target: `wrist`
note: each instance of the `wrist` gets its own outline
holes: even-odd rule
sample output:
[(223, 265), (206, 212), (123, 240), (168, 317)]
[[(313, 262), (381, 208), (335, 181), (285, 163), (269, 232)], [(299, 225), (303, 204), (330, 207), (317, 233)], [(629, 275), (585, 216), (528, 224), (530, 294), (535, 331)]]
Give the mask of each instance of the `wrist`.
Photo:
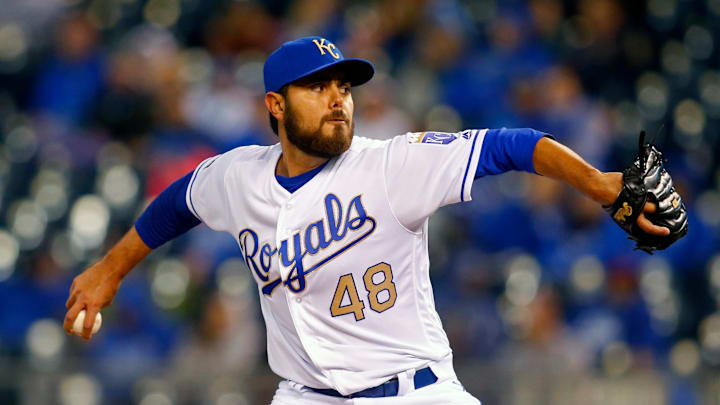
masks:
[(598, 172), (598, 180), (593, 183), (598, 186), (597, 187), (592, 198), (597, 202), (605, 206), (612, 205), (621, 191), (623, 186), (622, 176), (622, 172), (606, 172), (608, 173)]
[(129, 271), (124, 270), (127, 265), (119, 261), (113, 256), (111, 251), (95, 265), (98, 269), (101, 278), (105, 280), (120, 283)]
[(128, 273), (120, 270), (121, 269), (110, 267), (107, 273), (106, 274), (106, 280), (111, 281), (115, 283), (121, 283), (124, 278), (127, 274)]

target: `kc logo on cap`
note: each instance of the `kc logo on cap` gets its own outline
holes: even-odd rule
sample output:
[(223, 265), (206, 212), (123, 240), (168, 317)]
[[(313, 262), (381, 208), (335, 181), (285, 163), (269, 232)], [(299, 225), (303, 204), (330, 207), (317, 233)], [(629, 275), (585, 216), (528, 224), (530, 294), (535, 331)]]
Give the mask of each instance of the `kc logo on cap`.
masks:
[(374, 74), (374, 66), (366, 60), (355, 58), (345, 58), (339, 48), (332, 42), (323, 37), (313, 36), (286, 42), (269, 56), (265, 62), (263, 72), (266, 92), (277, 92), (284, 86), (309, 75), (331, 67), (341, 70), (353, 87), (364, 83), (371, 79)]
[(325, 55), (325, 49), (333, 58), (337, 59), (341, 58), (339, 54), (333, 52), (333, 49), (336, 49), (336, 46), (332, 43), (328, 41), (327, 46), (325, 43), (326, 39), (325, 38), (321, 38), (319, 42), (317, 39), (313, 39), (313, 43), (317, 46), (321, 53), (321, 55)]

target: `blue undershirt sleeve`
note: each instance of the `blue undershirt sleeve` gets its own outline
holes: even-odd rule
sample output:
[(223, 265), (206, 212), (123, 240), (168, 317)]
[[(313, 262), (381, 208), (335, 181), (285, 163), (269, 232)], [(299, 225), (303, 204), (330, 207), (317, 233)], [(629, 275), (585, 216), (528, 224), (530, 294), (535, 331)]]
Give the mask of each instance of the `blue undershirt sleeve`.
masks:
[(483, 176), (500, 174), (512, 170), (518, 170), (535, 173), (533, 162), (533, 153), (538, 140), (545, 136), (552, 137), (548, 134), (529, 128), (510, 129), (503, 128), (501, 129), (489, 129), (485, 135), (475, 175), (475, 179)]
[(154, 249), (179, 236), (201, 223), (191, 212), (187, 206), (186, 197), (186, 192), (193, 172), (192, 171), (166, 188), (147, 208), (136, 222), (135, 227), (140, 237), (150, 248)]

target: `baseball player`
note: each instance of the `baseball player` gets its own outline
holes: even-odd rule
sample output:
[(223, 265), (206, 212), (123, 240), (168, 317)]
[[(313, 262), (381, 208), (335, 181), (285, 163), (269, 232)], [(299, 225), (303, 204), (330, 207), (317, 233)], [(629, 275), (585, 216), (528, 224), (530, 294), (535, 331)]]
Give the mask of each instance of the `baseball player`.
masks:
[(89, 339), (96, 312), (110, 304), (124, 276), (153, 249), (202, 222), (213, 229), (230, 233), (238, 243), (243, 259), (256, 281), (267, 332), (267, 349), (270, 368), (283, 378), (271, 404), (479, 404), (458, 381), (453, 370), (451, 349), (435, 308), (429, 276), (428, 241), (428, 216), (444, 205), (470, 200), (474, 179), (511, 170), (522, 170), (559, 179), (606, 206), (612, 217), (646, 250), (662, 249), (687, 231), (685, 210), (656, 149), (641, 142), (641, 155), (625, 173), (602, 173), (546, 134), (531, 129), (469, 130), (456, 133), (429, 132), (407, 133), (382, 142), (354, 136), (352, 87), (365, 83), (375, 74), (372, 64), (364, 60), (345, 58), (336, 45), (322, 37), (309, 37), (286, 43), (269, 56), (264, 66), (265, 102), (279, 144), (240, 147), (203, 161), (196, 169), (171, 185), (153, 201), (129, 232), (100, 260), (73, 280), (64, 327), (69, 333), (77, 313), (86, 308), (83, 338)]

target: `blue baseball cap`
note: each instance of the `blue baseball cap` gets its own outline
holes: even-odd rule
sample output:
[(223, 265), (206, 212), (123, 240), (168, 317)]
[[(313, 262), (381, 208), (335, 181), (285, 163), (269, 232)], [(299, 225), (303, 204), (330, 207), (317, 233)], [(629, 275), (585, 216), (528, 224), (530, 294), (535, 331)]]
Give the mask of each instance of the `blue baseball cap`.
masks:
[(340, 50), (331, 42), (324, 38), (316, 36), (302, 38), (285, 43), (270, 55), (265, 62), (263, 70), (265, 88), (266, 92), (276, 92), (287, 84), (330, 67), (337, 66), (348, 74), (347, 78), (352, 86), (360, 85), (370, 80), (374, 74), (374, 66), (368, 61), (356, 58), (345, 58)]

